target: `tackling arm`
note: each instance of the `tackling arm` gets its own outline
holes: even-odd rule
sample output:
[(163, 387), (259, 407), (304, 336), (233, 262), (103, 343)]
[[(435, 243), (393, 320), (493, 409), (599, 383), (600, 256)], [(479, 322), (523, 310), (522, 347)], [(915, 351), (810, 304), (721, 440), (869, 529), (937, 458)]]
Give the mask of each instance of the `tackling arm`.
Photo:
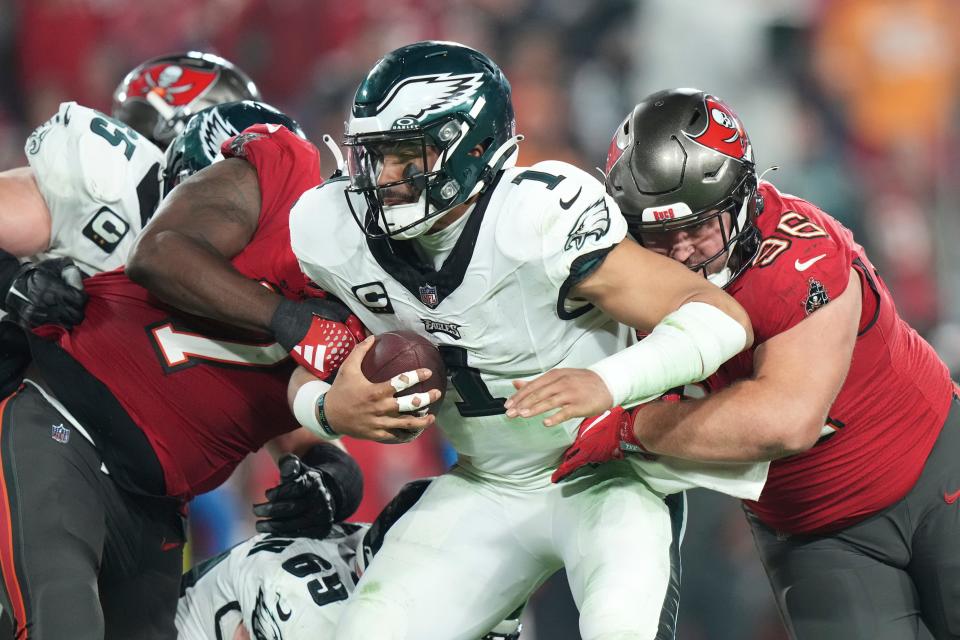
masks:
[(856, 272), (851, 270), (848, 286), (842, 294), (785, 332), (770, 339), (755, 350), (754, 376), (704, 398), (675, 404), (654, 402), (635, 415), (634, 432), (640, 442), (651, 451), (672, 456), (707, 461), (759, 461), (779, 458), (809, 449), (819, 438), (830, 408), (842, 386), (848, 371), (857, 335), (861, 312), (861, 286)]
[[(597, 269), (572, 289), (570, 297), (579, 297), (587, 299), (616, 319), (644, 333), (650, 333), (663, 318), (686, 303), (699, 302), (711, 305), (732, 318), (741, 325), (747, 336), (745, 348), (752, 344), (753, 336), (752, 328), (748, 315), (739, 303), (719, 288), (710, 283), (701, 275), (693, 272), (674, 260), (643, 248), (627, 237), (611, 251)], [(638, 274), (649, 274), (649, 277), (638, 277)]]
[[(618, 405), (630, 405), (649, 400), (669, 389), (709, 377), (725, 361), (752, 344), (753, 330), (745, 310), (730, 296), (681, 264), (642, 248), (630, 239), (624, 239), (612, 249), (598, 267), (572, 288), (568, 297), (588, 300), (620, 322), (650, 334), (647, 338), (584, 369), (554, 369), (530, 382), (513, 381), (518, 392), (505, 403), (507, 417), (537, 415), (556, 408), (561, 410), (544, 420), (544, 426), (553, 426), (571, 418), (595, 415)], [(637, 274), (651, 274), (646, 279)]]
[(235, 326), (262, 331), (269, 328), (271, 319), (282, 298), (236, 270), (230, 262), (249, 242), (257, 228), (260, 212), (260, 191), (256, 170), (245, 159), (231, 158), (212, 165), (189, 177), (170, 193), (148, 226), (139, 237), (129, 257), (126, 272), (130, 278), (164, 301), (187, 312), (225, 322)]
[(3, 230), (0, 240), (0, 248), (18, 257), (27, 257), (44, 251), (49, 248), (51, 236), (51, 215), (34, 177), (33, 170), (29, 167), (21, 167), (0, 172), (0, 226)]
[[(733, 298), (678, 263), (640, 247), (626, 239), (613, 249), (602, 264), (574, 289), (574, 293), (586, 297), (616, 319), (649, 335), (639, 343), (607, 357), (588, 368), (602, 379), (612, 398), (612, 405), (632, 405), (659, 395), (667, 389), (704, 379), (714, 373), (722, 364), (752, 343), (752, 328), (745, 311)], [(639, 278), (636, 274), (651, 274), (649, 278)]]

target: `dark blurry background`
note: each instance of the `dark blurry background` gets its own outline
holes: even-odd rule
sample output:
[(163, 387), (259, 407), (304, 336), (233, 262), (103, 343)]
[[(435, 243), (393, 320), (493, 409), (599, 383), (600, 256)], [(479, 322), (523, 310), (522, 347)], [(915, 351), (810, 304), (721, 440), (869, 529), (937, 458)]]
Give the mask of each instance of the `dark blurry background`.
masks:
[[(587, 3), (568, 0), (148, 0), (0, 0), (0, 170), (26, 164), (22, 146), (28, 133), (68, 100), (109, 112), (112, 91), (126, 72), (149, 57), (192, 48), (221, 53), (253, 76), (266, 100), (298, 119), (315, 142), (326, 132), (339, 139), (353, 90), (374, 61), (392, 48), (424, 38), (457, 40), (484, 50), (503, 67), (513, 87), (519, 132), (526, 135), (519, 164), (559, 158), (588, 169), (601, 165), (613, 130), (637, 100), (656, 89), (692, 85), (721, 96), (740, 114), (752, 139), (760, 170), (775, 164), (781, 169), (769, 177), (781, 188), (810, 200), (852, 228), (894, 291), (902, 314), (936, 346), (956, 374), (960, 363), (960, 308), (957, 203), (958, 188), (957, 115), (960, 7), (956, 0), (593, 0)], [(685, 640), (779, 640), (785, 637), (736, 501), (694, 490), (685, 542), (680, 639)], [(276, 479), (270, 461), (260, 456), (244, 464), (228, 485), (194, 504), (193, 560), (201, 559), (252, 533), (248, 504)], [(527, 616), (526, 640), (565, 640), (579, 637), (564, 585), (558, 579), (539, 592)], [(434, 441), (416, 456), (377, 452), (381, 476), (367, 481), (386, 496), (412, 475), (435, 473), (444, 463), (442, 443)]]

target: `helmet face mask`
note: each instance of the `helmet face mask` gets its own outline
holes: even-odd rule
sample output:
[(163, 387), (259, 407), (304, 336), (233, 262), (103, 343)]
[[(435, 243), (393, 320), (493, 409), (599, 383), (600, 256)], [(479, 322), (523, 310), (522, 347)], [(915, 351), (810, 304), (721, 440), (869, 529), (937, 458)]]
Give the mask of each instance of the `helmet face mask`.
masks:
[[(739, 119), (731, 109), (717, 98), (694, 89), (674, 89), (653, 94), (637, 105), (617, 130), (611, 143), (606, 166), (607, 189), (621, 208), (631, 232), (642, 242), (664, 232), (701, 228), (715, 219), (720, 221), (721, 247), (716, 253), (689, 266), (720, 286), (726, 286), (742, 273), (755, 257), (759, 244), (759, 232), (753, 223), (761, 208), (751, 143)], [(723, 223), (723, 212), (729, 212), (729, 226)]]
[(745, 203), (727, 202), (720, 208), (716, 208), (685, 218), (641, 226), (631, 226), (630, 231), (641, 245), (671, 258), (679, 232), (684, 232), (683, 240), (695, 247), (690, 256), (698, 258), (692, 262), (688, 259), (683, 262), (690, 270), (701, 273), (705, 278), (722, 287), (731, 281), (734, 271), (739, 265), (739, 253), (735, 250), (738, 242), (745, 242), (748, 234), (741, 234)]
[(150, 59), (128, 73), (115, 90), (113, 98), (113, 116), (136, 130), (163, 149), (180, 133), (191, 116), (210, 106), (230, 101), (259, 100), (260, 94), (256, 86), (245, 73), (226, 60), (211, 54), (192, 51), (182, 54), (164, 56)]
[(460, 129), (455, 120), (451, 119), (433, 128), (440, 130), (440, 136), (434, 136), (419, 128), (396, 132), (361, 134), (345, 137), (348, 171), (351, 181), (350, 192), (363, 194), (367, 208), (366, 212), (357, 211), (349, 199), (350, 207), (356, 221), (372, 236), (385, 235), (398, 239), (408, 239), (426, 232), (446, 213), (452, 208), (451, 203), (461, 191), (459, 185), (444, 170), (454, 142), (458, 139)]
[(367, 236), (406, 240), (427, 232), (443, 215), (486, 189), (498, 172), (515, 161), (514, 119), (509, 85), (499, 68), (482, 53), (454, 42), (419, 42), (392, 52), (379, 61), (358, 88), (343, 142), (347, 148), (350, 186), (345, 197), (356, 221)]

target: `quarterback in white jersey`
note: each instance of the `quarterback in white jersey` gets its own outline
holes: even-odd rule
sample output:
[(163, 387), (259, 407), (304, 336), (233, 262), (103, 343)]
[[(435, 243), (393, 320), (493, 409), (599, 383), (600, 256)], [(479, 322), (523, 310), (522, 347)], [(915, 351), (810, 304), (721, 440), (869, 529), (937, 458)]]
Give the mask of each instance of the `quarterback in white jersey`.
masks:
[[(552, 573), (565, 566), (580, 615), (580, 631), (585, 639), (673, 638), (675, 626), (684, 496), (653, 487), (660, 467), (639, 470), (648, 483), (636, 483), (638, 468), (625, 461), (555, 486), (548, 480), (560, 456), (574, 439), (580, 417), (654, 397), (671, 387), (703, 378), (751, 342), (749, 322), (741, 308), (716, 286), (627, 239), (625, 221), (599, 181), (565, 162), (542, 162), (530, 168), (514, 168), (517, 147), (509, 85), (496, 65), (482, 53), (455, 43), (422, 42), (396, 50), (378, 62), (358, 89), (347, 131), (349, 180), (333, 180), (303, 194), (291, 213), (291, 243), (306, 275), (347, 304), (373, 333), (412, 328), (434, 339), (444, 356), (452, 388), (436, 411), (436, 421), (461, 455), (454, 469), (434, 482), (417, 505), (393, 527), (373, 567), (363, 577), (338, 626), (337, 640), (376, 638), (452, 640), (474, 638), (526, 599)], [(439, 398), (439, 391), (399, 399), (363, 378), (358, 363), (372, 343), (368, 339), (347, 359), (331, 388), (304, 384), (293, 403), (299, 419), (319, 432), (391, 440), (390, 431), (433, 424), (432, 416), (412, 420), (403, 413)], [(763, 473), (743, 468), (718, 474), (732, 493), (759, 491)], [(684, 472), (666, 471), (672, 492), (683, 488)], [(652, 335), (631, 347), (633, 328)], [(637, 269), (658, 274), (640, 287)], [(421, 369), (406, 377), (430, 375)]]
[[(37, 240), (31, 248), (36, 258), (69, 257), (88, 275), (117, 268), (124, 263), (137, 235), (155, 211), (160, 199), (161, 171), (164, 159), (162, 151), (134, 130), (106, 115), (73, 102), (60, 104), (59, 112), (29, 135), (25, 147), (26, 156), (45, 205), (48, 226), (37, 225)], [(41, 236), (48, 230), (48, 240), (44, 246)]]

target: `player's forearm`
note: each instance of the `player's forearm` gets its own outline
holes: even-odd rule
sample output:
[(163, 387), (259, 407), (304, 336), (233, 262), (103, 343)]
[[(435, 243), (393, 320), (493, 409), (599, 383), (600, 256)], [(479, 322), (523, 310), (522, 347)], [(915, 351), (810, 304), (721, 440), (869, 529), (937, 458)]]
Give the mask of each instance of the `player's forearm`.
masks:
[(27, 257), (45, 250), (49, 247), (51, 235), (51, 216), (49, 210), (29, 167), (21, 167), (0, 172), (0, 226), (3, 230), (0, 234), (0, 248), (18, 257)]
[(687, 459), (714, 462), (751, 462), (772, 460), (804, 451), (814, 444), (823, 421), (807, 411), (802, 402), (766, 394), (756, 380), (745, 380), (705, 398), (674, 403), (654, 402), (638, 413), (634, 425), (634, 432), (638, 440), (651, 452)]
[(712, 306), (718, 309), (741, 325), (746, 335), (745, 349), (750, 348), (753, 343), (754, 337), (752, 323), (745, 309), (732, 297), (721, 289), (711, 285), (702, 289), (689, 297), (684, 304), (691, 302), (701, 302)]
[(197, 240), (172, 230), (156, 233), (140, 242), (126, 269), (128, 276), (163, 301), (185, 312), (209, 318), (242, 328), (266, 331), (269, 327), (271, 318), (282, 298), (268, 288), (238, 272), (229, 261)]

